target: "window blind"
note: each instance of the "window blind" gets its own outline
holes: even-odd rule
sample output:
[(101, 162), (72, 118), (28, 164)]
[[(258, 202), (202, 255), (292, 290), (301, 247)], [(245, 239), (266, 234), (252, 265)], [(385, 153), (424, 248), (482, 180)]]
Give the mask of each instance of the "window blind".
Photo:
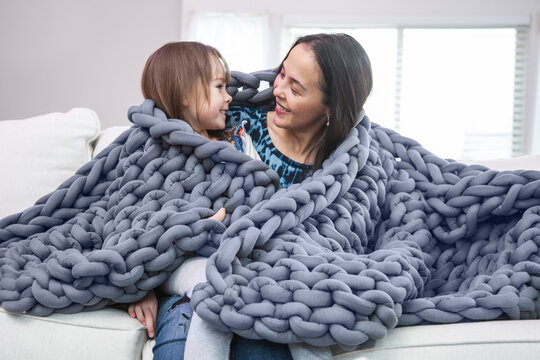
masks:
[(518, 156), (524, 154), (524, 142), (525, 134), (524, 127), (525, 111), (526, 75), (527, 37), (528, 27), (524, 26), (517, 26), (516, 31), (515, 60), (514, 85), (513, 112), (512, 143), (512, 156)]

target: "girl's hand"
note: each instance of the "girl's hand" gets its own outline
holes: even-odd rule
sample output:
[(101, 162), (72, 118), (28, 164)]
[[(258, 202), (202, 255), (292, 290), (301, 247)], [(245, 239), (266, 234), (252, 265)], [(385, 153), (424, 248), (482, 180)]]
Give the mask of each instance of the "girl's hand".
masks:
[[(129, 315), (133, 318), (137, 318), (143, 325), (147, 327), (148, 337), (153, 338), (155, 334), (155, 328), (157, 315), (158, 303), (157, 298), (154, 291), (152, 289), (144, 298), (130, 305), (128, 309)], [(226, 216), (225, 208), (220, 208), (214, 215), (209, 218), (222, 222)]]
[(155, 293), (152, 289), (144, 298), (136, 302), (131, 304), (128, 309), (129, 315), (133, 318), (137, 318), (143, 325), (147, 327), (148, 337), (153, 338), (155, 334), (155, 328), (157, 313), (158, 305), (158, 301)]
[(217, 220), (221, 222), (225, 219), (226, 215), (226, 213), (225, 208), (221, 208), (212, 216), (208, 218), (211, 219)]

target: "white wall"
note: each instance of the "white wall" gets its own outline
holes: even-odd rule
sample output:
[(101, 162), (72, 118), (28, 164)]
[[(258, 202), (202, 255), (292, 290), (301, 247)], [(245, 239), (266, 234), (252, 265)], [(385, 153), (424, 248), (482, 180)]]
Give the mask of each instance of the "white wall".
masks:
[(54, 111), (66, 111), (73, 107), (88, 107), (94, 109), (102, 121), (103, 128), (117, 124), (128, 124), (127, 111), (130, 105), (140, 104), (143, 98), (140, 89), (140, 76), (147, 57), (162, 44), (169, 41), (178, 41), (180, 37), (181, 0), (0, 0), (0, 119), (17, 119)]
[[(73, 107), (88, 107), (96, 110), (105, 128), (117, 124), (127, 124), (126, 114), (128, 107), (142, 101), (139, 84), (141, 72), (147, 57), (158, 47), (168, 41), (180, 40), (188, 24), (190, 12), (194, 10), (255, 12), (269, 14), (271, 29), (278, 28), (296, 16), (311, 17), (316, 21), (323, 14), (325, 19), (359, 19), (373, 23), (389, 23), (397, 15), (408, 15), (413, 23), (425, 18), (434, 17), (453, 19), (493, 18), (529, 15), (532, 25), (530, 33), (527, 94), (529, 105), (526, 111), (527, 152), (540, 153), (540, 75), (540, 0), (307, 0), (279, 0), (263, 1), (241, 0), (157, 0), (0, 0), (0, 119), (15, 119), (55, 111), (66, 111)], [(273, 31), (268, 45), (278, 50), (281, 34)], [(277, 51), (270, 55), (277, 65), (280, 56)]]

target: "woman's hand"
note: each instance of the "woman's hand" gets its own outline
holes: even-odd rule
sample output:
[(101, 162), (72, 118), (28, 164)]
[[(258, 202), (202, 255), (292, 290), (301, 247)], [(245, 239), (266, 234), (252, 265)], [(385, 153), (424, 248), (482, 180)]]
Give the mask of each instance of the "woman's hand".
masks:
[(208, 218), (208, 219), (212, 219), (217, 220), (221, 222), (225, 219), (226, 215), (226, 213), (225, 208), (220, 208), (214, 215)]
[(155, 326), (156, 322), (158, 305), (158, 301), (155, 292), (151, 289), (146, 296), (142, 299), (136, 302), (131, 304), (128, 309), (129, 315), (133, 318), (137, 318), (143, 325), (147, 327), (148, 337), (153, 338), (155, 334)]

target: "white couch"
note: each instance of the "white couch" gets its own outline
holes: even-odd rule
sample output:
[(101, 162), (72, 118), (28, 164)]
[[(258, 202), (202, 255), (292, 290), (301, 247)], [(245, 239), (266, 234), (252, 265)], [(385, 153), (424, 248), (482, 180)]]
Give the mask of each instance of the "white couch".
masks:
[[(0, 122), (0, 218), (22, 210), (33, 204), (36, 199), (51, 191), (128, 127), (114, 127), (101, 131), (97, 115), (89, 109), (73, 109), (66, 113), (49, 114), (29, 119)], [(115, 309), (108, 309), (71, 315), (55, 314), (44, 318), (8, 313), (0, 308), (0, 359), (37, 359), (50, 360), (77, 359), (148, 360), (152, 358), (152, 341), (147, 339), (145, 327), (122, 311)], [(374, 360), (393, 359), (540, 359), (540, 320), (522, 321), (500, 321), (407, 327), (390, 330), (388, 335), (373, 348), (340, 354), (335, 350), (335, 359), (358, 359), (363, 357)], [(513, 159), (485, 162), (488, 166), (500, 169), (529, 168), (540, 169), (540, 154)]]

